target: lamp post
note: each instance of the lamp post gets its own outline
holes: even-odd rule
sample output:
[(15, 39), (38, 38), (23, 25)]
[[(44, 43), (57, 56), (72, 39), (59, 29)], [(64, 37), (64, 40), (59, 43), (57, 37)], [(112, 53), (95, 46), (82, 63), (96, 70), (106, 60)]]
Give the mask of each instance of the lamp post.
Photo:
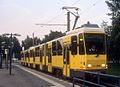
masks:
[(10, 63), (9, 67), (10, 65), (9, 69), (9, 73), (11, 76), (11, 72), (12, 66), (11, 67), (12, 64), (12, 54), (13, 46), (13, 42), (12, 38), (18, 36), (22, 36), (20, 34), (16, 34), (10, 33), (12, 34), (6, 33), (2, 35), (8, 36), (9, 34), (10, 38)]
[(11, 67), (12, 61), (12, 47), (13, 49), (12, 39), (13, 35), (14, 37), (17, 36), (22, 36), (19, 34), (12, 34), (11, 32), (10, 36), (11, 42), (11, 43), (10, 47), (11, 45), (10, 50), (10, 74), (11, 76), (11, 72), (12, 66)]

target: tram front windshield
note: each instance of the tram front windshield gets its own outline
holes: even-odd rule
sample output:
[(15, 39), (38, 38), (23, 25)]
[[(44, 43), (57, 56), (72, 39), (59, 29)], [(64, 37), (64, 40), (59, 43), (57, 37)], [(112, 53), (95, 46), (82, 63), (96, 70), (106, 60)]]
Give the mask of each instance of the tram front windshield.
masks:
[(95, 34), (89, 33), (85, 33), (84, 36), (85, 40), (86, 52), (88, 54), (105, 54), (105, 35), (103, 34)]

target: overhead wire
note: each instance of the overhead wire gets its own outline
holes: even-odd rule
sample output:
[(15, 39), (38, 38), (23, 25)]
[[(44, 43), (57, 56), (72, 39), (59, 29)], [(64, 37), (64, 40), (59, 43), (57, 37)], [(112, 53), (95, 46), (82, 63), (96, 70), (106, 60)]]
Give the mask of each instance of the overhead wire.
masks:
[[(63, 12), (58, 13), (56, 16), (47, 21), (45, 24), (48, 24), (49, 25), (50, 24), (51, 25), (50, 23), (58, 18), (63, 14)], [(44, 27), (44, 25), (40, 25), (40, 27)], [(35, 30), (34, 33), (40, 29)], [(35, 25), (39, 25), (39, 24), (35, 24)], [(65, 27), (65, 26), (62, 26)], [(53, 25), (53, 24), (52, 25)], [(61, 26), (60, 26), (61, 27)]]
[[(76, 0), (75, 2), (71, 4), (71, 6), (75, 5), (82, 0)], [(69, 21), (72, 22), (74, 21), (71, 21), (75, 19), (73, 18)], [(78, 14), (78, 13), (77, 12), (77, 14)]]
[[(62, 12), (61, 12), (54, 17), (47, 21), (46, 24), (48, 24), (55, 20), (61, 15), (64, 13)], [(40, 27), (43, 27), (45, 25), (40, 25)], [(39, 30), (38, 28), (37, 30), (33, 31), (35, 32)], [(38, 23), (34, 25), (39, 25), (39, 23)]]
[(47, 23), (54, 21), (56, 19), (64, 13), (62, 12), (58, 14), (54, 17), (50, 19)]
[[(84, 10), (81, 14), (82, 14), (89, 10), (96, 5), (101, 1), (103, 0), (98, 0), (93, 4), (91, 4), (93, 5)], [(60, 16), (62, 16), (60, 15), (64, 13), (62, 12), (58, 14), (54, 17), (50, 19), (47, 23), (49, 23), (53, 21), (59, 17)], [(82, 0), (77, 0), (72, 4), (70, 5), (74, 5), (81, 1)]]
[(98, 0), (90, 6), (81, 13), (81, 15), (85, 13), (89, 10), (93, 8), (95, 6), (101, 1), (103, 0)]
[[(86, 9), (79, 15), (83, 16), (82, 15), (90, 10), (102, 1), (103, 0), (98, 0)], [(83, 21), (85, 22), (89, 20), (87, 20), (87, 19)]]
[[(96, 0), (96, 2), (91, 5), (82, 12), (79, 14), (82, 15), (87, 12), (98, 4), (99, 4), (100, 1), (103, 1), (101, 0)], [(72, 5), (72, 6), (79, 3), (81, 1), (79, 0), (75, 1)], [(85, 19), (85, 21), (86, 21), (86, 20)]]
[[(64, 13), (62, 12), (58, 14), (54, 17), (50, 19), (47, 23), (49, 23), (53, 21), (59, 17), (60, 16), (62, 16), (60, 15)], [(73, 5), (77, 4), (77, 3), (81, 0), (77, 0), (72, 4), (70, 5)]]
[[(101, 1), (103, 0), (97, 0), (96, 2), (92, 4), (93, 5), (89, 7), (83, 11), (80, 15), (84, 14), (85, 13), (89, 10), (95, 6)], [(60, 12), (60, 13), (56, 15), (56, 16), (52, 18), (47, 22), (45, 23), (49, 23), (55, 20), (63, 14), (63, 12)], [(77, 0), (72, 4), (70, 5), (72, 6), (76, 4), (82, 0)]]
[[(56, 19), (62, 14), (64, 13), (62, 12), (60, 13), (48, 21), (48, 23), (51, 22)], [(77, 0), (72, 4), (71, 5), (71, 6), (76, 4), (81, 0)]]
[(78, 3), (79, 1), (80, 3), (80, 0), (76, 0), (73, 4), (70, 5), (74, 5)]

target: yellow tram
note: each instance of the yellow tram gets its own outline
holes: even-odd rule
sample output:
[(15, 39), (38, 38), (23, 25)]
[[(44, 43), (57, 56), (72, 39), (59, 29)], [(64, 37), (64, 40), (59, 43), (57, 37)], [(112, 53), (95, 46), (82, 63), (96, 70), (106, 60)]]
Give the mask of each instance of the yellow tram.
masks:
[(21, 52), (21, 64), (29, 67), (33, 67), (34, 68), (39, 69), (42, 71), (44, 71), (56, 74), (56, 75), (59, 74), (67, 77), (71, 77), (74, 75), (72, 74), (79, 75), (79, 71), (84, 70), (99, 71), (103, 71), (107, 69), (107, 63), (106, 44), (106, 36), (104, 30), (104, 29), (98, 27), (98, 26), (94, 24), (90, 24), (88, 25), (84, 25), (81, 27), (77, 28), (74, 30), (67, 32), (65, 36), (61, 37), (45, 43), (41, 44), (37, 46), (31, 47), (27, 50)]

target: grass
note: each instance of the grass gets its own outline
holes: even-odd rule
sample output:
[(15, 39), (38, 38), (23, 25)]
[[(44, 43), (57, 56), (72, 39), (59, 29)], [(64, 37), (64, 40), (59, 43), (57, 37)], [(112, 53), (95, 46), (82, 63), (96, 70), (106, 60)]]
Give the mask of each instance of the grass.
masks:
[(108, 64), (108, 68), (107, 72), (108, 74), (120, 76), (120, 64), (115, 64), (111, 63), (113, 64)]

